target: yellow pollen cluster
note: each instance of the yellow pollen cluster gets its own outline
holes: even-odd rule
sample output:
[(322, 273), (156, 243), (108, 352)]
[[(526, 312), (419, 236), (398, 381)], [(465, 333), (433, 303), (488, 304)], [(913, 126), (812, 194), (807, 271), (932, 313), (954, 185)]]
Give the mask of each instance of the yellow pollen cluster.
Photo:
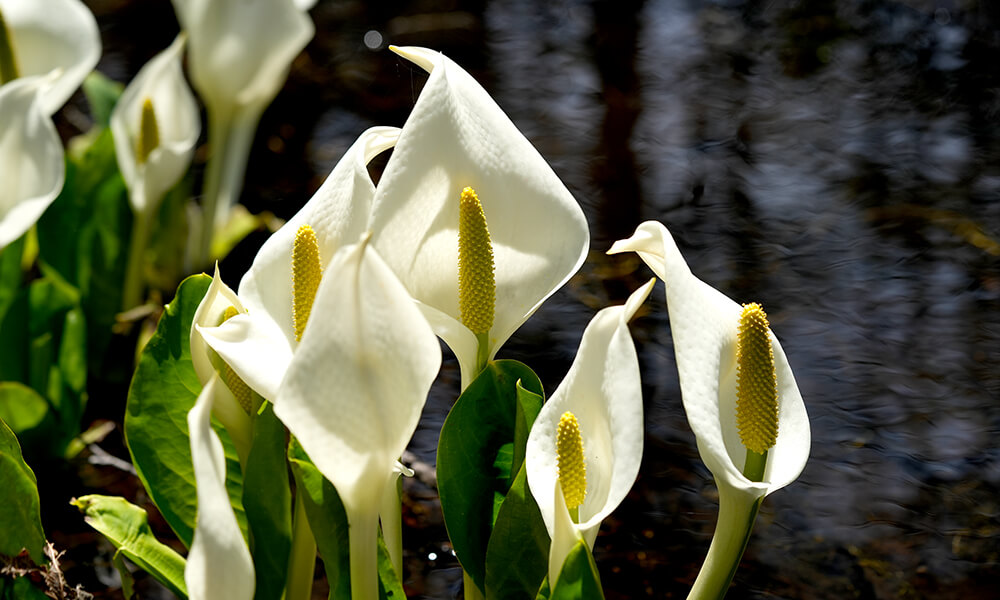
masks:
[(482, 206), (474, 190), (467, 186), (461, 193), (459, 216), (459, 247), (458, 251), (459, 275), (459, 304), (462, 323), (474, 333), (481, 334), (488, 333), (493, 325), (496, 297), (496, 289), (493, 252), (491, 240)]
[(769, 336), (769, 324), (765, 313), (758, 303), (745, 304), (739, 322), (737, 350), (737, 426), (744, 447), (761, 455), (775, 444), (778, 428), (778, 411), (776, 379), (773, 352)]
[[(244, 382), (228, 364), (226, 364), (222, 373), (225, 384), (233, 394), (237, 401), (247, 414), (250, 414), (253, 409), (252, 392), (248, 385)], [(228, 306), (225, 311), (222, 320), (224, 322), (240, 313), (234, 306)]]
[(562, 415), (558, 424), (556, 446), (558, 475), (568, 509), (572, 511), (577, 508), (583, 503), (586, 492), (586, 470), (583, 449), (583, 443), (578, 421), (573, 413), (567, 411)]
[(13, 39), (9, 31), (3, 16), (2, 12), (0, 12), (0, 85), (18, 78), (19, 74), (13, 44)]
[(146, 97), (143, 103), (141, 114), (139, 135), (137, 140), (136, 157), (137, 164), (144, 164), (147, 160), (149, 156), (159, 145), (159, 132), (155, 113), (151, 98)]
[(292, 259), (293, 283), (293, 325), (297, 342), (301, 341), (322, 276), (322, 269), (320, 259), (318, 241), (314, 230), (307, 223), (298, 229), (293, 246)]

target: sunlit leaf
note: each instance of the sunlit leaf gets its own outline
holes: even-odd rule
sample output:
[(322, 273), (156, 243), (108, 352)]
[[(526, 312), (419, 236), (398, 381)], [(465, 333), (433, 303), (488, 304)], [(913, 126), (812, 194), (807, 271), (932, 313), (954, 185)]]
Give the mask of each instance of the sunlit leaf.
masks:
[(86, 522), (106, 537), (122, 554), (179, 596), (186, 597), (187, 593), (184, 578), (185, 560), (172, 549), (156, 539), (148, 524), (146, 511), (128, 502), (123, 498), (98, 495), (87, 495), (71, 502), (84, 513)]

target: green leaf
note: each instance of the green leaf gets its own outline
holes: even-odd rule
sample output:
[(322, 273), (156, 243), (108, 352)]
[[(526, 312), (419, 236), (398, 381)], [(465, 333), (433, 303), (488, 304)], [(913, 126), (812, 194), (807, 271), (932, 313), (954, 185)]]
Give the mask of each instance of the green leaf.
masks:
[(172, 549), (156, 539), (148, 524), (146, 511), (130, 503), (123, 498), (98, 495), (88, 495), (70, 502), (83, 512), (87, 523), (106, 537), (118, 551), (176, 594), (183, 597), (187, 596), (184, 578), (185, 560)]
[[(516, 361), (492, 361), (463, 393), (451, 410), (441, 430), (437, 458), (439, 492), (446, 526), (456, 554), (465, 570), (480, 589), (485, 589), (487, 550), (497, 506), (507, 494), (511, 482), (521, 467), (515, 457), (523, 461), (525, 436), (516, 443), (519, 418), (530, 426), (528, 418), (532, 421), (540, 408), (543, 389), (538, 377), (525, 365)], [(518, 381), (523, 389), (532, 395), (521, 394), (523, 403), (537, 402), (537, 406), (518, 407)], [(501, 454), (511, 452), (510, 466)]]
[(14, 299), (20, 289), (23, 277), (21, 259), (25, 243), (26, 235), (19, 238), (0, 251), (0, 319), (5, 314), (8, 306)]
[[(0, 380), (22, 383), (32, 388), (48, 404), (50, 418), (38, 423), (39, 429), (33, 433), (24, 449), (30, 455), (39, 452), (56, 456), (61, 455), (71, 440), (79, 433), (80, 421), (86, 400), (87, 356), (85, 322), (78, 291), (55, 274), (36, 280), (20, 290), (9, 304), (0, 322)], [(20, 433), (26, 429), (19, 420), (6, 413), (12, 420), (12, 427)], [(29, 405), (34, 410), (38, 406), (33, 397)], [(43, 439), (45, 444), (35, 444), (33, 439)]]
[(551, 592), (550, 600), (603, 600), (604, 597), (597, 568), (589, 548), (585, 542), (580, 539), (569, 553), (564, 563), (557, 581)]
[(500, 507), (487, 548), (485, 584), (488, 598), (500, 600), (530, 598), (534, 596), (546, 575), (549, 549), (549, 539), (543, 518), (528, 488), (525, 467), (522, 463), (513, 484)]
[[(187, 414), (194, 405), (202, 387), (191, 362), (189, 336), (194, 314), (211, 281), (206, 274), (190, 276), (182, 282), (173, 301), (166, 306), (155, 333), (142, 352), (129, 390), (124, 423), (125, 439), (138, 475), (148, 493), (180, 540), (189, 548), (192, 539), (196, 515), (196, 490), (188, 435)], [(216, 427), (226, 453), (227, 465), (227, 487), (241, 530), (246, 531), (246, 518), (241, 501), (242, 493), (242, 476), (232, 441), (222, 428)]]
[(256, 578), (255, 598), (259, 600), (280, 600), (285, 587), (292, 533), (291, 511), (292, 507), (287, 471), (285, 440), (285, 428), (274, 414), (272, 405), (268, 402), (262, 412), (255, 416), (253, 426), (253, 440), (244, 475), (243, 505), (246, 511)]
[(93, 71), (85, 79), (82, 85), (83, 92), (89, 103), (96, 127), (109, 127), (111, 113), (124, 89), (122, 84), (111, 79), (97, 71)]
[(23, 437), (25, 433), (41, 426), (49, 412), (48, 403), (36, 391), (20, 382), (6, 381), (0, 383), (0, 417), (16, 435)]
[(87, 334), (91, 372), (101, 373), (103, 380), (129, 377), (128, 366), (118, 359), (105, 364), (105, 353), (111, 338), (111, 330), (120, 307), (127, 249), (131, 233), (132, 219), (125, 185), (118, 171), (113, 139), (109, 129), (103, 129), (94, 136), (75, 141), (75, 150), (69, 153), (64, 189), (39, 220), (37, 226), (42, 268), (47, 275), (54, 272), (80, 290), (81, 303), (87, 316)]
[[(349, 529), (346, 513), (335, 487), (316, 468), (296, 440), (289, 445), (288, 455), (298, 493), (302, 493), (307, 517), (311, 528), (315, 535), (318, 550), (323, 562), (330, 588), (329, 600), (351, 600), (349, 544)], [(405, 595), (398, 575), (393, 569), (390, 556), (380, 532), (378, 546), (379, 595), (381, 600), (405, 600)]]
[(36, 565), (45, 561), (43, 550), (45, 539), (40, 517), (40, 501), (35, 477), (33, 472), (23, 459), (17, 438), (8, 426), (0, 419), (0, 482), (4, 482), (0, 486), (0, 555), (16, 556), (25, 548)]

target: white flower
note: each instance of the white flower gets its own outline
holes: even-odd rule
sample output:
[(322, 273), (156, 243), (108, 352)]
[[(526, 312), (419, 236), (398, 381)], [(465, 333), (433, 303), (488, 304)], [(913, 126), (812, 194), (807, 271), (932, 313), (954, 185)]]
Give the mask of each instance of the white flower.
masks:
[(58, 195), (63, 185), (65, 176), (61, 141), (41, 100), (40, 93), (49, 84), (46, 77), (25, 77), (0, 86), (0, 183), (0, 235), (0, 250), (22, 236), (38, 219)]
[[(186, 39), (182, 32), (171, 45), (148, 62), (127, 86), (112, 112), (110, 125), (114, 136), (117, 159), (123, 178), (130, 191), (130, 199), (136, 214), (155, 209), (168, 190), (176, 184), (188, 169), (201, 128), (199, 111), (195, 99), (186, 82), (181, 69), (180, 57)], [(146, 139), (150, 136), (150, 123), (155, 132), (153, 140)], [(148, 151), (139, 146), (154, 144)], [(144, 118), (147, 130), (143, 132)]]
[(439, 342), (405, 289), (368, 242), (366, 235), (360, 243), (343, 247), (333, 256), (317, 292), (307, 326), (274, 403), (275, 413), (290, 430), (324, 476), (334, 484), (343, 503), (350, 527), (350, 546), (352, 599), (378, 598), (378, 578), (376, 564), (379, 509), (386, 492), (398, 474), (397, 461), (415, 431), (429, 388), (439, 369), (441, 359)]
[[(543, 406), (531, 429), (526, 448), (526, 470), (529, 486), (541, 513), (552, 541), (550, 548), (549, 583), (554, 586), (566, 557), (578, 539), (584, 539), (592, 549), (601, 523), (620, 503), (628, 493), (639, 471), (644, 438), (642, 397), (637, 355), (627, 324), (651, 291), (654, 279), (630, 295), (625, 305), (605, 308), (596, 315), (585, 330), (577, 355), (566, 376), (552, 396)], [(559, 480), (556, 435), (561, 416), (567, 412), (572, 413), (578, 422), (583, 444), (586, 473), (586, 493), (578, 511), (578, 522), (570, 521), (562, 489), (556, 484)]]
[(693, 275), (680, 253), (669, 231), (660, 223), (650, 221), (641, 224), (631, 238), (616, 242), (608, 253), (635, 251), (664, 283), (684, 407), (690, 426), (695, 435), (700, 456), (715, 478), (721, 495), (719, 520), (708, 557), (692, 592), (692, 597), (715, 597), (719, 587), (724, 590), (740, 556), (760, 499), (794, 481), (803, 469), (809, 455), (811, 434), (805, 407), (786, 356), (773, 332), (769, 334), (773, 353), (777, 392), (777, 438), (768, 452), (762, 481), (751, 481), (742, 473), (747, 451), (740, 438), (736, 415), (737, 378), (736, 359), (737, 334), (742, 310), (741, 306)]
[(308, 2), (288, 0), (172, 0), (181, 26), (189, 35), (189, 67), (193, 84), (207, 108), (211, 157), (206, 175), (202, 236), (199, 246), (200, 260), (207, 260), (214, 230), (227, 221), (231, 205), (238, 201), (250, 148), (261, 115), (284, 84), (291, 63), (315, 33), (313, 24), (305, 12)]
[(0, 13), (10, 35), (16, 69), (19, 77), (46, 75), (58, 69), (58, 74), (42, 92), (42, 110), (50, 117), (67, 101), (98, 62), (101, 46), (97, 24), (93, 15), (80, 0), (0, 0)]
[(474, 333), (461, 323), (459, 305), (458, 244), (459, 199), (465, 187), (473, 188), (482, 204), (493, 246), (496, 284), (495, 319), (488, 336), (488, 358), (492, 359), (501, 345), (551, 295), (574, 274), (584, 260), (589, 244), (588, 226), (580, 206), (538, 152), (469, 73), (438, 52), (409, 46), (392, 50), (430, 73), (400, 136), (376, 192), (371, 226), (373, 244), (420, 305), (436, 333), (443, 338), (457, 355), (462, 370), (463, 390), (475, 375), (478, 342)]
[(255, 590), (255, 575), (251, 555), (241, 532), (226, 489), (226, 462), (221, 442), (211, 426), (215, 386), (221, 385), (216, 374), (204, 387), (195, 405), (188, 414), (188, 422), (191, 450), (197, 493), (198, 512), (193, 540), (185, 566), (185, 582), (190, 600), (213, 600), (221, 598), (240, 600), (253, 598)]
[(315, 230), (323, 267), (342, 245), (355, 242), (368, 227), (368, 218), (375, 189), (367, 170), (368, 161), (394, 145), (399, 129), (380, 127), (370, 129), (361, 135), (335, 167), (322, 186), (303, 208), (264, 243), (239, 285), (239, 297), (247, 311), (214, 329), (211, 324), (201, 324), (200, 331), (207, 341), (252, 389), (272, 402), (276, 399), (279, 387), (298, 344), (293, 325), (293, 301), (292, 248), (300, 226), (309, 225)]
[(96, 64), (100, 54), (100, 41), (95, 18), (79, 0), (0, 0), (0, 182), (0, 250), (25, 233), (38, 219), (60, 192), (65, 179), (62, 143), (49, 117), (65, 103)]

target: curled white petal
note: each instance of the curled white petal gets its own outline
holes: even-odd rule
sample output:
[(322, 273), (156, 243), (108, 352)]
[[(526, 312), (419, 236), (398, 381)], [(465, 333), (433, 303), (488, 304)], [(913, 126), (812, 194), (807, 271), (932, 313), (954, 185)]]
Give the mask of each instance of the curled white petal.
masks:
[(79, 0), (0, 0), (0, 8), (10, 32), (20, 78), (45, 75), (57, 70), (58, 74), (43, 90), (42, 109), (48, 117), (54, 114), (70, 97), (96, 65), (101, 54), (101, 44), (96, 20), (88, 8)]
[(21, 77), (0, 87), (0, 183), (0, 249), (17, 239), (33, 225), (61, 191), (65, 176), (61, 141), (43, 104), (41, 93), (51, 82), (53, 77)]
[(583, 441), (587, 486), (584, 502), (579, 508), (579, 531), (592, 548), (602, 520), (616, 508), (628, 493), (639, 471), (644, 437), (641, 387), (637, 355), (627, 324), (651, 291), (654, 279), (632, 293), (625, 305), (605, 308), (594, 317), (585, 331), (576, 357), (563, 381), (542, 408), (531, 429), (526, 447), (526, 469), (528, 482), (551, 537), (555, 538), (559, 505), (553, 491), (553, 482), (558, 480), (556, 433), (561, 415), (569, 410), (577, 417)]
[(255, 575), (251, 556), (239, 527), (226, 490), (226, 464), (222, 444), (211, 426), (211, 421), (214, 387), (221, 384), (215, 376), (203, 389), (195, 405), (188, 415), (191, 451), (197, 490), (198, 510), (195, 532), (185, 568), (185, 580), (190, 600), (213, 600), (219, 598), (238, 600), (254, 598)]
[(221, 277), (218, 265), (216, 263), (213, 279), (205, 295), (197, 308), (193, 318), (190, 336), (191, 355), (195, 371), (204, 386), (217, 372), (209, 357), (210, 348), (206, 343), (201, 332), (205, 328), (214, 328), (223, 321), (225, 311), (230, 307), (235, 307), (240, 314), (245, 312), (243, 305), (234, 291), (225, 284)]
[[(459, 197), (464, 186), (475, 189), (482, 203), (493, 244), (496, 273), (496, 308), (494, 325), (489, 335), (490, 357), (531, 314), (575, 272), (583, 262), (589, 243), (588, 227), (582, 209), (543, 158), (474, 78), (444, 55), (424, 48), (392, 48), (395, 52), (431, 73), (403, 129), (376, 193), (372, 219), (373, 243), (415, 299), (455, 322), (449, 329), (461, 327), (458, 299), (457, 237)], [(461, 365), (475, 365), (475, 350), (470, 357), (459, 357)], [(431, 320), (437, 333), (444, 337), (440, 323)], [(468, 352), (463, 348), (451, 348), (458, 354)]]
[(741, 306), (693, 275), (681, 255), (669, 231), (660, 223), (649, 221), (640, 225), (632, 237), (615, 243), (609, 253), (635, 251), (665, 283), (668, 309), (685, 412), (696, 438), (700, 456), (719, 483), (736, 489), (752, 491), (758, 497), (781, 488), (797, 478), (808, 458), (811, 434), (805, 407), (786, 356), (776, 337), (771, 334), (778, 388), (778, 434), (775, 446), (770, 449), (763, 482), (750, 482), (742, 473), (746, 450), (740, 441), (736, 423), (736, 368), (735, 349)]
[[(140, 213), (147, 202), (158, 202), (167, 191), (177, 183), (189, 167), (201, 127), (199, 111), (194, 97), (182, 73), (180, 60), (186, 37), (182, 32), (168, 48), (158, 54), (146, 64), (124, 90), (111, 115), (111, 124), (119, 167), (130, 192), (134, 210)], [(142, 165), (137, 164), (136, 156), (144, 101), (151, 100), (155, 114), (159, 143)], [(144, 193), (135, 194), (138, 187)], [(142, 186), (137, 180), (142, 177)]]
[(201, 332), (209, 343), (250, 387), (269, 400), (274, 401), (288, 365), (297, 346), (292, 319), (292, 249), (297, 231), (302, 225), (309, 224), (316, 233), (322, 262), (327, 264), (342, 245), (356, 241), (366, 229), (375, 188), (366, 166), (375, 156), (392, 147), (398, 135), (398, 128), (376, 127), (364, 132), (338, 163), (317, 192), (300, 211), (264, 243), (239, 285), (239, 296), (247, 309), (247, 314), (235, 317), (216, 329), (203, 328)]

